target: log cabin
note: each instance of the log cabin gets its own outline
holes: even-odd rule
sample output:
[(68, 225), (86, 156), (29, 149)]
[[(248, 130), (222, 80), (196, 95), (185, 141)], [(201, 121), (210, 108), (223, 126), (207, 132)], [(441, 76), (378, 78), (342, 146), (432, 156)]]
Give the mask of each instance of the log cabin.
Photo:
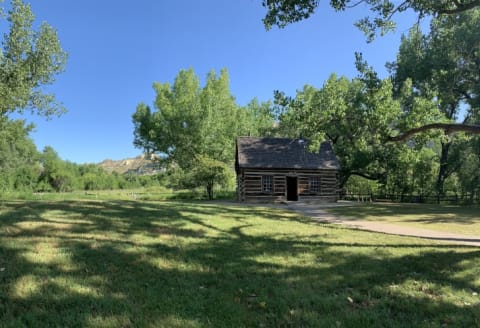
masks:
[(322, 143), (318, 152), (309, 152), (309, 141), (301, 139), (279, 138), (238, 137), (236, 143), (236, 157), (235, 166), (237, 178), (237, 196), (239, 201), (256, 201), (263, 202), (286, 201), (297, 201), (334, 202), (338, 200), (338, 173), (340, 166), (338, 161), (329, 142)]

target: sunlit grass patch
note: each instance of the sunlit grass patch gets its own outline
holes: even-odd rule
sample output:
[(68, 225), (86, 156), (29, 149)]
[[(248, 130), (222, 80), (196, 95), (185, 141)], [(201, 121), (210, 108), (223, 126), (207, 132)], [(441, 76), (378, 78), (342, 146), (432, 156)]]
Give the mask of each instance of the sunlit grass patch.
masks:
[(351, 327), (439, 327), (448, 321), (448, 327), (479, 326), (480, 250), (472, 247), (458, 247), (419, 239), (371, 233), (319, 223), (291, 212), (261, 207), (247, 207), (205, 202), (150, 202), (111, 199), (105, 200), (6, 202), (0, 208), (0, 322), (2, 327), (36, 326), (135, 327), (260, 327), (302, 326)]
[(440, 231), (463, 234), (473, 236), (477, 235), (480, 236), (480, 207), (476, 206), (433, 205), (431, 204), (403, 204), (376, 203), (368, 204), (336, 207), (327, 209), (331, 213), (353, 219), (382, 222), (416, 227)]

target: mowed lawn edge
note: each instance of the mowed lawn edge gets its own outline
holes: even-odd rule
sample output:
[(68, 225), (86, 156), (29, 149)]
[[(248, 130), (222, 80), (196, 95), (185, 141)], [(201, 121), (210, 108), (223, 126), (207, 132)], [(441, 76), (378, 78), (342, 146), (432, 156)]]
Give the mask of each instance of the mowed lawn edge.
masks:
[(95, 327), (330, 327), (436, 327), (444, 325), (460, 327), (480, 325), (480, 252), (478, 248), (447, 245), (414, 238), (391, 236), (354, 230), (316, 222), (300, 215), (278, 209), (235, 206), (205, 202), (165, 202), (71, 200), (67, 201), (13, 201), (0, 203), (0, 321), (2, 327), (64, 326)]

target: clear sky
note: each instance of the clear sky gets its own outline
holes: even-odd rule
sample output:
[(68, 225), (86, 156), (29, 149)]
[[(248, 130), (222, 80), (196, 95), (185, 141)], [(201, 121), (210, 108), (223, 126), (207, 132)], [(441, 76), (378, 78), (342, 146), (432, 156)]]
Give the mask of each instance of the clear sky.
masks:
[(245, 105), (255, 97), (262, 101), (273, 99), (273, 90), (281, 90), (292, 96), (307, 83), (319, 88), (332, 72), (352, 78), (357, 75), (354, 64), (354, 51), (361, 51), (365, 58), (382, 76), (386, 76), (384, 64), (395, 59), (401, 34), (406, 33), (414, 21), (412, 17), (401, 16), (397, 32), (367, 44), (364, 35), (353, 26), (353, 22), (368, 14), (365, 8), (359, 7), (345, 13), (335, 13), (325, 4), (318, 13), (308, 20), (280, 29), (265, 30), (261, 20), (265, 13), (260, 0), (129, 0), (92, 0), (76, 1), (54, 0), (26, 0), (31, 6), (38, 22), (46, 21), (56, 29), (63, 47), (69, 54), (66, 70), (49, 89), (68, 108), (68, 113), (48, 121), (44, 118), (24, 115), (29, 122), (35, 123), (37, 129), (31, 135), (39, 150), (50, 144), (63, 159), (79, 163), (95, 163), (107, 159), (119, 159), (140, 155), (142, 150), (133, 148), (133, 127), (131, 117), (140, 101), (152, 105), (155, 96), (152, 87), (154, 81), (172, 83), (179, 70), (192, 68), (203, 82), (209, 70), (229, 69), (231, 91), (239, 105)]

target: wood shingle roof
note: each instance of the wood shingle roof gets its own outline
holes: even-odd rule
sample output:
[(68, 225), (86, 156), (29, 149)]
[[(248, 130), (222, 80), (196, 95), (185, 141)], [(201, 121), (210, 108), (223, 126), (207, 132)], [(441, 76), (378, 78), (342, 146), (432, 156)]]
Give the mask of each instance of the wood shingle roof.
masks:
[(237, 143), (236, 166), (239, 168), (265, 168), (288, 169), (329, 169), (338, 170), (340, 167), (337, 159), (329, 142), (322, 142), (319, 153), (313, 153), (308, 150), (308, 141), (300, 139), (282, 138), (275, 138), (267, 137), (263, 138), (253, 137), (237, 137)]

